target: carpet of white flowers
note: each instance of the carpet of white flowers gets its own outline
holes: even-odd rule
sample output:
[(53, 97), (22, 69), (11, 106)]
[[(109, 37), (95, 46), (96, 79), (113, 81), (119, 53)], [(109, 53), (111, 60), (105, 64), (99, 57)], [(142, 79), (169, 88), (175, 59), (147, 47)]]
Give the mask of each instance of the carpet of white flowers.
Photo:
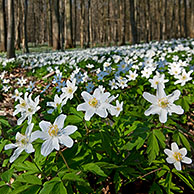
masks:
[(174, 40), (119, 47), (109, 47), (57, 52), (34, 53), (19, 55), (14, 59), (8, 59), (0, 56), (0, 192), (7, 193), (36, 193), (47, 194), (59, 193), (66, 194), (81, 193), (128, 193), (129, 189), (133, 193), (192, 193), (194, 189), (194, 166), (192, 162), (194, 158), (194, 71), (194, 39), (180, 39)]

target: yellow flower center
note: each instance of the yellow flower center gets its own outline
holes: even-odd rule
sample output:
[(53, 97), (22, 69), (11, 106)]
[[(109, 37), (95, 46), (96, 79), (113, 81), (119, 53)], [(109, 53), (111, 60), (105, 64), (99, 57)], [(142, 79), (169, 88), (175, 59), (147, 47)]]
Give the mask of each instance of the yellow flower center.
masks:
[(159, 82), (157, 81), (155, 83), (157, 86)]
[(182, 160), (182, 156), (181, 153), (177, 152), (174, 152), (173, 157), (178, 161)]
[(97, 106), (98, 102), (96, 99), (97, 98), (92, 98), (91, 100), (90, 98), (89, 104), (90, 106), (95, 107)]
[(48, 132), (50, 136), (57, 136), (59, 130), (57, 125), (51, 125), (49, 128)]
[(70, 86), (68, 89), (68, 93), (70, 93), (70, 95), (73, 91), (73, 90)]
[(33, 109), (32, 108), (28, 108), (28, 112), (33, 112)]
[(186, 80), (187, 77), (184, 75), (183, 77), (182, 75), (182, 80)]
[(120, 107), (117, 107), (116, 110), (119, 111), (120, 111)]
[(163, 108), (166, 108), (167, 107), (169, 103), (167, 99), (168, 98), (163, 98), (158, 100), (158, 105)]
[(24, 101), (19, 105), (23, 108), (26, 106), (26, 102)]
[(130, 76), (133, 78), (136, 76), (132, 75)]

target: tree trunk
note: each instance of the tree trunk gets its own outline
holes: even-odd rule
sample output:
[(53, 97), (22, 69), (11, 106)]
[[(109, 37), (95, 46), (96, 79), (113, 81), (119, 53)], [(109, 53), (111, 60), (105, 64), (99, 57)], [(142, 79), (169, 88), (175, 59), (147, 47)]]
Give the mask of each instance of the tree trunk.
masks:
[(74, 21), (73, 36), (73, 43), (74, 47), (76, 47), (76, 43), (77, 39), (76, 40), (77, 34), (77, 28), (76, 30), (77, 26), (77, 0), (74, 0)]
[[(186, 39), (188, 37), (188, 33), (187, 22), (187, 0), (184, 0), (184, 29), (185, 35), (184, 33)], [(192, 23), (192, 25), (193, 25), (193, 24)]]
[(8, 29), (7, 44), (7, 57), (8, 59), (11, 58), (15, 57), (14, 39), (14, 33), (15, 35), (14, 30), (14, 0), (9, 0), (7, 1), (8, 11)]
[(28, 7), (28, 0), (23, 0), (22, 4), (23, 18), (23, 39), (22, 41), (23, 53), (29, 53), (28, 45), (27, 30), (27, 23)]
[(65, 33), (65, 48), (72, 48), (73, 46), (72, 28), (72, 4), (71, 0), (65, 0), (65, 15), (66, 20), (65, 25), (66, 23), (65, 28), (66, 28)]
[(53, 44), (53, 40), (52, 27), (53, 29), (52, 20), (52, 0), (49, 0), (48, 3), (48, 46), (51, 46), (52, 48)]
[(64, 22), (65, 24), (65, 8), (64, 1), (60, 1), (59, 3), (61, 3), (59, 5), (60, 9), (59, 7), (60, 12), (59, 10), (60, 14), (60, 32), (61, 46), (61, 50), (64, 50), (64, 46), (65, 38), (64, 37), (65, 27)]
[(135, 20), (135, 16), (134, 11), (135, 13), (134, 6), (134, 0), (129, 0), (130, 2), (130, 20), (132, 35), (132, 44), (136, 44), (138, 42), (137, 39), (137, 28)]
[(53, 10), (51, 11), (53, 11), (52, 15), (53, 23), (53, 32), (52, 30), (53, 34), (53, 50), (57, 50), (61, 49), (60, 40), (60, 25), (59, 10), (59, 1), (57, 0), (53, 0), (53, 7), (52, 5)]
[(5, 8), (5, 0), (0, 0), (0, 51), (6, 51), (7, 43), (7, 39), (6, 35), (7, 37), (6, 23)]
[(21, 1), (19, 0), (17, 0), (15, 5), (17, 5), (17, 7), (15, 7), (16, 16), (16, 20), (15, 33), (16, 31), (15, 40), (15, 48), (17, 49), (21, 49), (21, 44), (20, 46), (21, 42), (21, 29), (20, 31), (21, 25), (22, 16), (21, 5)]
[(80, 47), (83, 48), (84, 46), (84, 8), (85, 10), (84, 0), (81, 0), (81, 5), (79, 6), (81, 6), (80, 21), (81, 22), (80, 27)]

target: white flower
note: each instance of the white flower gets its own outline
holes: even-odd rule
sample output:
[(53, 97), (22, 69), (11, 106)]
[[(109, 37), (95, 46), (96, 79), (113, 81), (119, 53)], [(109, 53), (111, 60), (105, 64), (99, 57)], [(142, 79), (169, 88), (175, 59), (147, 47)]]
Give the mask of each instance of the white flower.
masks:
[(116, 100), (116, 106), (111, 105), (108, 110), (109, 110), (110, 114), (113, 116), (114, 116), (118, 117), (120, 113), (123, 109), (123, 102), (119, 103), (119, 102), (120, 101)]
[(22, 75), (21, 79), (18, 78), (18, 80), (17, 84), (21, 86), (21, 87), (25, 84), (26, 84), (27, 79), (24, 79)]
[(176, 169), (177, 170), (181, 170), (181, 162), (188, 164), (191, 164), (192, 162), (192, 160), (190, 158), (186, 157), (187, 153), (187, 152), (186, 148), (181, 148), (180, 150), (175, 142), (174, 141), (171, 145), (171, 151), (170, 149), (166, 149), (165, 148), (164, 153), (168, 155), (168, 158), (167, 156), (166, 161), (170, 164), (174, 164), (174, 166)]
[(94, 65), (92, 64), (87, 64), (86, 67), (90, 69), (94, 67)]
[(147, 80), (151, 83), (151, 87), (154, 87), (152, 88), (157, 89), (157, 85), (160, 83), (161, 83), (163, 88), (165, 88), (164, 82), (165, 83), (169, 81), (170, 80), (165, 80), (164, 77), (165, 79), (165, 74), (162, 74), (162, 75), (158, 72), (156, 70), (156, 75), (152, 78), (154, 79), (151, 79)]
[(58, 144), (62, 144), (69, 148), (73, 146), (73, 140), (68, 136), (73, 133), (77, 130), (77, 127), (72, 125), (69, 125), (64, 128), (64, 122), (66, 118), (66, 115), (62, 114), (55, 119), (55, 120), (53, 124), (47, 121), (42, 121), (39, 123), (39, 127), (40, 127), (42, 131), (38, 130), (32, 133), (32, 139), (33, 141), (39, 138), (45, 140), (41, 147), (41, 154), (46, 157), (47, 156), (55, 149), (58, 150), (60, 149), (60, 145)]
[(27, 128), (25, 134), (26, 135), (23, 135), (18, 132), (17, 131), (16, 138), (16, 142), (15, 144), (11, 144), (5, 145), (5, 148), (4, 149), (6, 150), (14, 148), (17, 148), (14, 152), (12, 156), (10, 158), (10, 163), (11, 163), (18, 158), (18, 157), (22, 152), (24, 149), (27, 153), (31, 153), (35, 151), (31, 143), (34, 141), (32, 140), (31, 135), (32, 129), (34, 125), (32, 122)]
[(186, 69), (183, 69), (182, 74), (175, 76), (176, 80), (177, 78), (178, 80), (174, 82), (175, 85), (179, 83), (181, 83), (181, 86), (184, 86), (186, 83), (187, 82), (191, 80), (192, 80), (192, 76), (191, 78), (190, 76), (193, 71), (194, 70), (190, 70), (188, 73), (184, 70)]
[(12, 98), (15, 98), (15, 101), (19, 100), (21, 97), (20, 97), (22, 94), (22, 92), (19, 92), (17, 88), (16, 90), (15, 88), (14, 95), (12, 95)]
[(89, 121), (91, 118), (95, 113), (101, 117), (106, 118), (108, 114), (106, 109), (106, 105), (105, 105), (107, 100), (110, 95), (110, 93), (109, 92), (105, 92), (105, 93), (100, 90), (102, 89), (96, 88), (93, 94), (94, 95), (89, 94), (88, 92), (84, 91), (81, 94), (82, 96), (85, 101), (85, 103), (79, 104), (77, 108), (78, 111), (86, 111), (85, 116), (85, 120)]
[(142, 77), (144, 77), (149, 78), (152, 73), (152, 69), (150, 68), (146, 68), (146, 67), (140, 72), (142, 73)]
[(127, 79), (122, 77), (123, 76), (121, 76), (117, 78), (118, 82), (117, 81), (117, 85), (123, 89), (126, 87), (128, 87), (127, 82), (129, 81)]
[(20, 111), (21, 113), (21, 117), (18, 119), (17, 124), (18, 125), (20, 125), (28, 116), (28, 124), (30, 124), (32, 120), (32, 115), (40, 109), (40, 106), (38, 106), (39, 102), (39, 96), (36, 97), (34, 101), (33, 101), (31, 97), (32, 97), (32, 93), (31, 93), (28, 98), (28, 92), (26, 92), (24, 96), (24, 98), (23, 100), (20, 96), (19, 102), (20, 100), (20, 104), (16, 105), (16, 109), (13, 113), (13, 116), (17, 115)]
[(109, 86), (111, 86), (111, 90), (116, 89), (118, 89), (117, 83), (116, 83), (115, 79), (109, 81)]
[(65, 98), (70, 99), (70, 101), (73, 97), (74, 92), (77, 90), (77, 86), (75, 86), (76, 82), (76, 79), (73, 79), (71, 83), (68, 79), (66, 85), (68, 86), (63, 88), (62, 89), (62, 93), (63, 91), (62, 97)]
[(173, 113), (179, 114), (183, 114), (184, 111), (181, 106), (173, 104), (174, 101), (178, 100), (178, 99), (180, 95), (180, 91), (178, 90), (176, 90), (171, 94), (167, 96), (166, 95), (163, 87), (162, 84), (159, 83), (157, 89), (156, 96), (153, 95), (147, 92), (145, 92), (143, 93), (143, 97), (152, 104), (149, 108), (150, 109), (146, 110), (144, 114), (147, 116), (148, 116), (151, 114), (157, 114), (159, 115), (159, 119), (161, 123), (165, 123), (167, 120), (167, 114), (171, 115)]
[(3, 89), (4, 92), (8, 92), (8, 91), (11, 87), (7, 85), (3, 85), (2, 91)]
[(135, 80), (137, 78), (138, 74), (136, 73), (136, 69), (133, 73), (130, 69), (129, 71), (129, 75), (126, 75), (127, 78), (128, 76), (128, 81)]
[(47, 106), (49, 106), (53, 107), (53, 109), (49, 109), (47, 112), (49, 113), (47, 114), (52, 114), (52, 113), (60, 104), (60, 114), (62, 112), (61, 108), (66, 104), (67, 100), (68, 99), (63, 99), (62, 94), (59, 98), (58, 94), (55, 94), (54, 98), (54, 102), (47, 102)]

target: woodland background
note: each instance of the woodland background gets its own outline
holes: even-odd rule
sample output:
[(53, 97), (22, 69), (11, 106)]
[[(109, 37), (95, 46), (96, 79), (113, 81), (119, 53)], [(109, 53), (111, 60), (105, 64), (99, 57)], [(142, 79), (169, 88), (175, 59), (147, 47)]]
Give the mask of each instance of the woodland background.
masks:
[(25, 52), (29, 52), (28, 44), (34, 46), (46, 44), (54, 50), (60, 50), (78, 47), (84, 48), (88, 47), (133, 44), (144, 42), (166, 40), (174, 38), (194, 38), (194, 0), (0, 0), (0, 51), (7, 51), (7, 57), (11, 58), (15, 56), (15, 49), (21, 49)]

